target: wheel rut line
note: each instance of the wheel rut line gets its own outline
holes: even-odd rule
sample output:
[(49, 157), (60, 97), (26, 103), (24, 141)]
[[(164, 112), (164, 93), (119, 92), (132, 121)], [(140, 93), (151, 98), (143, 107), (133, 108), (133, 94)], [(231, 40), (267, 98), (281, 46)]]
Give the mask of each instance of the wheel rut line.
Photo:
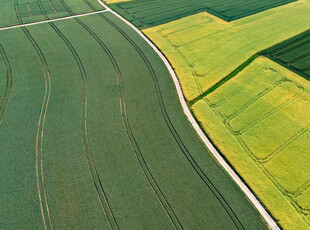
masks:
[(10, 63), (10, 62), (2, 44), (0, 42), (0, 54), (3, 60), (6, 71), (7, 77), (7, 83), (4, 97), (0, 109), (0, 126), (2, 123), (7, 107), (8, 106), (12, 91), (13, 79), (12, 69)]
[[(112, 214), (112, 218), (110, 217), (111, 213), (107, 212), (112, 210), (111, 209), (109, 204), (100, 179), (96, 168), (90, 146), (90, 143), (88, 135), (87, 126), (87, 77), (85, 69), (83, 64), (77, 52), (71, 43), (66, 37), (58, 28), (53, 22), (47, 22), (60, 37), (65, 43), (71, 52), (74, 57), (79, 69), (81, 75), (82, 85), (82, 91), (81, 95), (82, 99), (81, 108), (81, 129), (83, 146), (85, 154), (86, 160), (95, 189), (103, 211), (111, 229), (119, 229), (114, 217), (113, 212)], [(50, 20), (40, 0), (37, 0), (38, 4), (43, 15), (45, 19)]]
[(154, 85), (158, 103), (163, 117), (165, 122), (173, 137), (177, 143), (182, 152), (191, 165), (198, 175), (202, 180), (224, 209), (238, 230), (239, 229), (245, 229), (241, 222), (233, 210), (219, 191), (209, 178), (200, 167), (190, 153), (181, 139), (178, 133), (175, 129), (169, 117), (164, 104), (162, 96), (157, 77), (153, 68), (150, 63), (141, 50), (129, 36), (121, 29), (114, 23), (103, 14), (97, 14), (101, 17), (108, 22), (123, 35), (126, 40), (134, 47), (141, 57), (146, 65), (151, 75)]
[[(45, 230), (47, 227), (47, 223), (46, 223), (44, 210), (41, 192), (41, 188), (43, 191), (43, 195), (44, 203), (48, 218), (51, 230), (53, 228), (53, 224), (49, 208), (47, 194), (45, 184), (44, 176), (43, 157), (43, 146), (44, 128), (47, 110), (50, 97), (51, 87), (50, 75), (48, 65), (46, 61), (45, 57), (41, 49), (35, 40), (30, 33), (26, 28), (22, 27), (23, 32), (31, 43), (39, 57), (41, 62), (42, 67), (44, 76), (44, 95), (40, 112), (37, 130), (36, 139), (36, 169), (37, 187), (39, 199), (42, 218)], [(20, 14), (18, 6), (18, 0), (15, 0), (14, 7), (16, 14), (19, 23), (24, 24)], [(40, 185), (40, 180), (41, 178), (42, 185)]]
[[(108, 56), (114, 68), (119, 86), (119, 90), (123, 125), (130, 143), (136, 156), (140, 166), (143, 172), (156, 196), (159, 200), (162, 206), (176, 229), (183, 229), (183, 228), (163, 193), (159, 187), (153, 176), (150, 171), (145, 161), (141, 151), (136, 141), (130, 126), (128, 119), (123, 86), (122, 75), (117, 63), (114, 57), (108, 48), (96, 34), (84, 23), (80, 19), (76, 18), (75, 20), (88, 31), (88, 32), (98, 43), (103, 49)], [(67, 9), (72, 14), (74, 13), (69, 9)]]

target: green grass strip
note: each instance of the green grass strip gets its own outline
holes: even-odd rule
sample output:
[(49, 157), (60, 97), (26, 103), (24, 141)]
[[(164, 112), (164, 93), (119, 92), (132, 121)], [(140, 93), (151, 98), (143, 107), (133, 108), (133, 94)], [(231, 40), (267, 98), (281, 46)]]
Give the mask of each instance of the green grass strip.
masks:
[(259, 55), (260, 54), (256, 53), (247, 60), (232, 72), (221, 80), (211, 87), (206, 91), (197, 97), (192, 100), (187, 102), (188, 106), (190, 107), (203, 98), (207, 95), (215, 90), (221, 86), (239, 73), (255, 60)]

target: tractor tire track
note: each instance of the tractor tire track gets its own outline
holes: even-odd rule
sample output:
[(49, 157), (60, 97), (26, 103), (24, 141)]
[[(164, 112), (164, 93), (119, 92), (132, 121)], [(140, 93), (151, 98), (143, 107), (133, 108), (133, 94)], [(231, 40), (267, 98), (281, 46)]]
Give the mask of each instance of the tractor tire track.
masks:
[(7, 83), (4, 98), (0, 108), (0, 125), (1, 125), (9, 102), (12, 90), (13, 79), (12, 70), (10, 63), (10, 62), (2, 44), (0, 42), (0, 54), (4, 62), (4, 65), (6, 70), (7, 78)]
[[(90, 145), (87, 128), (87, 77), (85, 69), (83, 64), (77, 52), (71, 43), (66, 37), (58, 28), (53, 22), (47, 22), (60, 37), (65, 43), (71, 52), (74, 57), (79, 69), (81, 75), (82, 85), (82, 92), (81, 115), (81, 129), (83, 145), (86, 159), (87, 163), (96, 191), (99, 200), (102, 207), (111, 229), (119, 229), (118, 225), (115, 218), (109, 203), (97, 170), (94, 161)], [(40, 9), (46, 20), (50, 20), (40, 0), (37, 0)]]
[[(156, 181), (147, 165), (142, 153), (134, 136), (128, 119), (125, 98), (124, 91), (124, 87), (123, 83), (122, 74), (116, 60), (108, 48), (102, 40), (84, 23), (80, 19), (76, 18), (74, 19), (94, 38), (108, 56), (114, 68), (116, 74), (119, 87), (120, 103), (123, 125), (130, 143), (139, 163), (140, 166), (147, 180), (159, 201), (176, 229), (183, 229), (182, 225), (176, 215)], [(71, 10), (65, 3), (63, 0), (60, 0), (68, 12), (72, 15), (75, 14)], [(89, 5), (90, 3), (86, 3)]]
[[(47, 230), (47, 224), (45, 218), (44, 207), (42, 199), (39, 173), (40, 173), (45, 206), (46, 211), (51, 229), (53, 229), (53, 224), (49, 208), (47, 195), (44, 178), (43, 155), (43, 146), (44, 128), (47, 110), (51, 92), (51, 82), (49, 68), (47, 62), (43, 53), (41, 49), (35, 40), (30, 33), (26, 27), (22, 27), (23, 32), (31, 43), (39, 57), (41, 62), (44, 75), (45, 86), (44, 87), (44, 96), (40, 113), (39, 118), (36, 137), (36, 169), (37, 187), (40, 204), (41, 213), (43, 221), (44, 227)], [(15, 0), (14, 5), (15, 12), (18, 20), (20, 24), (23, 24), (23, 21), (21, 17), (18, 4), (18, 0)]]

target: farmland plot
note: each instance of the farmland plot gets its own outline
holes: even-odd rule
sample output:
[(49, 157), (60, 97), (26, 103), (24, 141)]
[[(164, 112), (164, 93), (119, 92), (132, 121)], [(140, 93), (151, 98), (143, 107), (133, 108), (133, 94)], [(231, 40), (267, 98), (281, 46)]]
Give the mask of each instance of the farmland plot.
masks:
[[(14, 0), (12, 1), (2, 1), (0, 4), (0, 28), (3, 27), (11, 26), (26, 23), (28, 23), (45, 20), (44, 16), (43, 16), (41, 11), (40, 6), (43, 6), (45, 12), (51, 19), (64, 17), (67, 16), (71, 16), (64, 5), (67, 5), (76, 14), (80, 14), (92, 12), (88, 4), (91, 4), (95, 7), (96, 11), (105, 10), (96, 0), (46, 0), (39, 1), (35, 0)], [(22, 21), (16, 18), (16, 10), (18, 10), (21, 17)]]
[(293, 0), (241, 0), (237, 1), (233, 0), (219, 0), (215, 1), (197, 0), (154, 0), (135, 0), (133, 1), (116, 3), (109, 5), (139, 28), (142, 29), (166, 23), (201, 12), (208, 12), (226, 21), (231, 21), (264, 11), (268, 9), (286, 4), (295, 1)]
[[(266, 225), (242, 192), (217, 163), (197, 136), (184, 115), (178, 100), (172, 80), (166, 68), (155, 52), (132, 30), (109, 12), (100, 14), (0, 31), (2, 66), (0, 70), (1, 78), (12, 79), (11, 94), (0, 130), (0, 150), (1, 154), (0, 171), (1, 180), (0, 193), (0, 226), (4, 229), (74, 229), (183, 229), (266, 229)], [(43, 6), (39, 5), (43, 19), (51, 18)], [(24, 18), (16, 8), (17, 19), (21, 22)], [(71, 16), (77, 12), (63, 5)]]
[(235, 21), (229, 23), (221, 20), (207, 13), (202, 13), (162, 25), (143, 30), (164, 53), (167, 57), (176, 71), (186, 98), (191, 101), (211, 88), (217, 83), (227, 76), (257, 52), (261, 51), (284, 40), (303, 32), (310, 27), (310, 1), (300, 1), (266, 11)]
[(310, 157), (309, 153), (310, 143), (310, 113), (308, 109), (310, 105), (310, 86), (309, 82), (268, 59), (260, 57), (244, 70), (233, 78), (192, 106), (193, 111), (207, 133), (225, 156), (246, 181), (275, 217), (285, 229), (310, 229), (309, 204), (310, 169), (309, 165)]
[(310, 30), (307, 31), (296, 36), (275, 46), (270, 48), (263, 52), (263, 54), (282, 65), (299, 74), (309, 80), (310, 80)]

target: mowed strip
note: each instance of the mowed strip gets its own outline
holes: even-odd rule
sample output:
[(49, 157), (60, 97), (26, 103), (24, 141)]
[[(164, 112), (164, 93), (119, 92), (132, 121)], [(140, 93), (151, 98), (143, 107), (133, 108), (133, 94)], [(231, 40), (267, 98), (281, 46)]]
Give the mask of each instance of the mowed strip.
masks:
[[(31, 23), (39, 21), (46, 20), (42, 14), (39, 4), (40, 1), (34, 0), (14, 0), (12, 1), (5, 1), (1, 3), (0, 12), (0, 27), (6, 27), (10, 26), (19, 25), (20, 23), (16, 17), (16, 8), (19, 12), (19, 13), (23, 19), (23, 23)], [(48, 14), (50, 19), (61, 18), (65, 17), (70, 15), (64, 6), (63, 3), (67, 4), (76, 14), (83, 14), (87, 13), (92, 12), (92, 10), (87, 3), (91, 3), (96, 9), (96, 11), (100, 11), (105, 9), (95, 0), (77, 0), (79, 1), (71, 0), (45, 0), (41, 2), (44, 7), (46, 14)]]
[[(172, 210), (184, 228), (237, 228), (264, 229), (265, 225), (257, 213), (239, 189), (214, 160), (200, 141), (184, 116), (176, 94), (173, 83), (166, 68), (156, 54), (136, 33), (109, 13), (104, 17), (96, 15), (79, 18), (82, 24), (73, 19), (38, 25), (27, 28), (42, 51), (49, 66), (51, 93), (45, 121), (42, 157), (44, 169), (44, 178), (50, 213), (54, 228), (68, 229), (78, 226), (82, 229), (88, 228), (97, 229), (108, 228), (108, 222), (96, 193), (96, 187), (88, 168), (87, 160), (93, 161), (96, 166), (95, 175), (99, 177), (111, 210), (119, 227), (124, 228), (171, 229), (175, 228), (169, 216)], [(0, 147), (19, 154), (24, 147), (29, 158), (22, 174), (10, 169), (10, 154), (5, 156), (3, 174), (12, 177), (4, 184), (8, 185), (19, 175), (28, 175), (32, 182), (25, 188), (21, 184), (14, 188), (14, 197), (30, 196), (28, 204), (21, 205), (21, 199), (12, 199), (10, 187), (1, 187), (5, 196), (0, 198), (2, 203), (6, 200), (10, 200), (1, 216), (6, 226), (22, 226), (27, 219), (26, 229), (40, 228), (41, 212), (36, 190), (34, 146), (37, 127), (45, 89), (44, 75), (39, 57), (21, 30), (0, 31), (0, 39), (8, 53), (10, 59), (17, 59), (12, 67), (21, 79), (13, 89), (14, 95), (19, 95), (20, 100), (13, 99), (9, 104), (8, 125), (0, 126), (9, 141)], [(201, 179), (180, 148), (181, 141), (212, 183), (213, 190)], [(25, 130), (18, 135), (19, 139), (15, 140), (14, 116), (24, 116), (33, 120), (33, 125), (29, 127), (22, 126)], [(25, 84), (29, 86), (30, 99), (36, 99), (37, 103), (21, 100), (26, 89)], [(24, 59), (16, 54), (25, 49), (26, 42), (28, 49), (24, 52), (37, 58)], [(91, 153), (85, 153), (82, 139), (87, 131), (88, 148)], [(136, 155), (131, 146), (133, 138), (140, 150), (140, 158)], [(156, 193), (159, 187), (170, 207), (163, 203)], [(9, 207), (19, 207), (26, 216), (15, 216), (14, 210)], [(24, 165), (23, 158), (14, 157), (14, 165)], [(15, 114), (18, 103), (23, 104), (24, 113)], [(10, 143), (23, 140), (23, 146), (16, 145), (15, 150)], [(152, 176), (157, 185), (152, 184), (146, 179)], [(131, 130), (131, 136), (125, 131), (129, 125)], [(122, 73), (122, 84), (116, 76)], [(34, 83), (23, 76), (32, 76)], [(24, 121), (18, 117), (17, 125)], [(111, 54), (119, 68), (111, 60)], [(150, 174), (144, 173), (147, 166)], [(20, 49), (16, 49), (15, 43), (19, 44)], [(140, 162), (142, 154), (145, 163)], [(177, 132), (179, 139), (173, 137)], [(225, 199), (226, 207), (221, 203)], [(157, 94), (160, 88), (161, 96)], [(166, 112), (163, 118), (163, 108)], [(24, 123), (30, 124), (28, 119)], [(170, 130), (173, 126), (174, 133)]]
[[(202, 12), (207, 12), (215, 15), (226, 21), (231, 21), (264, 11), (268, 9), (289, 3), (295, 0), (252, 0), (248, 1), (244, 0), (216, 0), (218, 1), (210, 0), (209, 1), (203, 0), (193, 0), (189, 1), (185, 0), (140, 0), (138, 1), (131, 1), (119, 2), (109, 5), (111, 8), (118, 12), (140, 29), (144, 29), (173, 21), (191, 15)], [(109, 1), (108, 1), (108, 3), (114, 3)]]
[(310, 85), (308, 81), (266, 58), (260, 57), (235, 77), (196, 103), (192, 107), (194, 113), (206, 132), (224, 155), (245, 180), (279, 223), (285, 229), (309, 229), (309, 209), (305, 200), (309, 199), (309, 185), (310, 169), (308, 164), (310, 143), (309, 139), (310, 113), (306, 108), (310, 106)]
[(310, 19), (308, 16), (310, 12), (310, 2), (303, 0), (262, 12), (242, 19), (227, 23), (214, 16), (207, 13), (202, 13), (162, 25), (144, 30), (144, 32), (163, 52), (168, 58), (175, 70), (179, 78), (184, 93), (187, 100), (191, 101), (211, 88), (241, 65), (254, 54), (306, 30), (310, 28)]

